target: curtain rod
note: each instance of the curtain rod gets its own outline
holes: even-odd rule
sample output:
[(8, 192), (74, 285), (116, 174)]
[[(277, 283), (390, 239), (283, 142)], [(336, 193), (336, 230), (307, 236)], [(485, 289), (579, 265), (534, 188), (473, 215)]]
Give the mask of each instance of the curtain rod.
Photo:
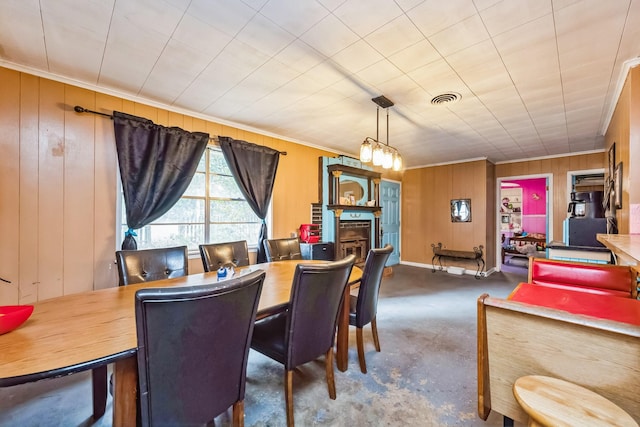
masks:
[[(83, 107), (77, 105), (75, 106), (74, 107), (74, 111), (78, 113), (90, 113), (107, 117), (111, 119), (112, 120), (114, 119), (113, 115), (105, 113), (95, 111), (87, 109)], [(209, 140), (214, 142), (219, 143), (219, 140), (217, 136), (213, 137), (210, 137)], [(282, 155), (286, 156), (288, 152), (284, 151), (279, 151), (279, 154)]]

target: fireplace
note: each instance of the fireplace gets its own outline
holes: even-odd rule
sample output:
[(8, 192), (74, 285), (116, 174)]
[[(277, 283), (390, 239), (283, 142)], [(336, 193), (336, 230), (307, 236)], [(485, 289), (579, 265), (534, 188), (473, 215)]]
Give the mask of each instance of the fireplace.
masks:
[(344, 220), (340, 221), (339, 234), (338, 238), (340, 251), (337, 258), (340, 259), (352, 254), (356, 255), (355, 265), (363, 265), (370, 248), (371, 224), (371, 220)]

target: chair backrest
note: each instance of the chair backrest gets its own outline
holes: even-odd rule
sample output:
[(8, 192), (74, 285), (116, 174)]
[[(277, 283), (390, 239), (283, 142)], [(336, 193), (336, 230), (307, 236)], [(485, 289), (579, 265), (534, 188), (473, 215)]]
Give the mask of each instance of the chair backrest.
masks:
[(231, 265), (238, 267), (249, 265), (249, 259), (248, 248), (246, 240), (221, 243), (199, 245), (200, 254), (203, 264), (204, 272), (216, 271), (221, 267)]
[(393, 246), (388, 244), (383, 248), (375, 248), (370, 250), (367, 256), (364, 267), (358, 294), (356, 305), (356, 327), (361, 328), (372, 321), (376, 317), (378, 296), (383, 273), (386, 262), (393, 250)]
[(264, 241), (265, 250), (268, 262), (283, 260), (291, 260), (302, 259), (300, 243), (297, 237), (292, 238), (272, 239), (268, 239)]
[(148, 288), (137, 291), (135, 306), (138, 347), (137, 355), (139, 379), (141, 418), (143, 425), (188, 425), (205, 424), (237, 402), (244, 400), (247, 361), (256, 313), (265, 273), (260, 270), (226, 281), (197, 286), (168, 288)]
[(343, 294), (355, 260), (355, 255), (352, 254), (341, 260), (323, 264), (301, 264), (297, 265), (293, 280), (287, 322), (285, 341), (286, 354), (284, 368), (288, 370), (324, 355), (333, 344), (335, 335), (337, 318), (340, 306), (343, 299)]
[(140, 250), (124, 250), (116, 251), (116, 260), (118, 269), (119, 281), (120, 286), (184, 276), (188, 275), (188, 258), (186, 246)]

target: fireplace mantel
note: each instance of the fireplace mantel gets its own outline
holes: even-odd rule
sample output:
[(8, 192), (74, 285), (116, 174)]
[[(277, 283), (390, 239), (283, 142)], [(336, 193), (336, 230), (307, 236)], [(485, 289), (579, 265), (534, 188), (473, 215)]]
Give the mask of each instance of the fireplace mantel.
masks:
[[(372, 226), (368, 242), (371, 247), (379, 247), (381, 240), (380, 218), (382, 213), (382, 208), (379, 202), (379, 186), (381, 179), (381, 174), (372, 170), (369, 166), (363, 165), (355, 159), (343, 156), (335, 158), (320, 157), (320, 172), (322, 176), (322, 185), (321, 190), (323, 217), (323, 232), (322, 240), (334, 242), (336, 258), (343, 253), (339, 236), (341, 232), (341, 221), (352, 220), (356, 218), (370, 222)], [(342, 201), (347, 199), (345, 194), (341, 194), (341, 181), (344, 187), (344, 181), (355, 181), (361, 184), (363, 195), (354, 203), (347, 204)]]

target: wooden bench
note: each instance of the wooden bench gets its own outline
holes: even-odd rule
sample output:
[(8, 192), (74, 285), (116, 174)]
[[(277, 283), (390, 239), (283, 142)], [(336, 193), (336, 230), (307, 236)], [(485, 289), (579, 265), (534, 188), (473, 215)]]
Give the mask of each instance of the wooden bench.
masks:
[[(484, 293), (477, 301), (478, 319), (477, 331), (478, 361), (478, 416), (485, 421), (492, 411), (524, 424), (529, 418), (517, 402), (513, 394), (513, 385), (518, 378), (532, 374), (549, 376), (569, 381), (590, 389), (615, 403), (636, 419), (640, 419), (640, 406), (637, 401), (640, 394), (640, 370), (637, 365), (640, 358), (640, 326), (609, 319), (573, 313), (564, 310), (499, 298), (493, 298)], [(631, 299), (579, 293), (585, 298), (604, 298), (600, 306), (615, 305), (609, 309), (614, 314), (627, 312), (640, 303)], [(555, 293), (562, 290), (549, 289)], [(587, 303), (579, 307), (588, 307)]]
[(457, 260), (472, 260), (476, 262), (477, 266), (477, 270), (475, 276), (476, 280), (480, 278), (485, 266), (485, 263), (482, 257), (483, 255), (483, 246), (474, 247), (472, 251), (454, 250), (442, 248), (442, 244), (440, 241), (437, 245), (431, 244), (434, 254), (432, 258), (432, 272), (436, 273), (436, 261), (440, 267), (440, 270), (444, 270), (442, 263), (442, 258)]

